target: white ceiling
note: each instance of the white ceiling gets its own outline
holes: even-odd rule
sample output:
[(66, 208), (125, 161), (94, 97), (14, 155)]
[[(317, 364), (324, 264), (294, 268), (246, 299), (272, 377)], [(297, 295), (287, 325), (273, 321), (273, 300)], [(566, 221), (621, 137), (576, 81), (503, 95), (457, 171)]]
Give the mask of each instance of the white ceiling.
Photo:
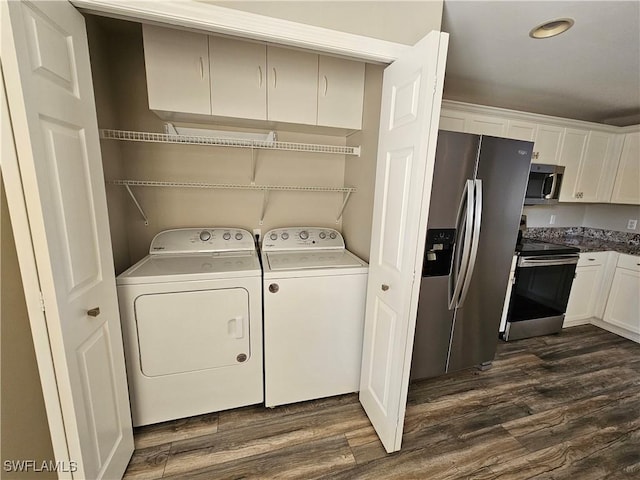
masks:
[[(472, 1), (444, 0), (442, 30), (451, 33), (445, 80), (445, 98), (455, 100), (623, 126), (640, 123), (640, 1)], [(576, 22), (572, 28), (558, 37), (536, 40), (528, 36), (530, 30), (543, 22), (562, 17), (572, 18)]]

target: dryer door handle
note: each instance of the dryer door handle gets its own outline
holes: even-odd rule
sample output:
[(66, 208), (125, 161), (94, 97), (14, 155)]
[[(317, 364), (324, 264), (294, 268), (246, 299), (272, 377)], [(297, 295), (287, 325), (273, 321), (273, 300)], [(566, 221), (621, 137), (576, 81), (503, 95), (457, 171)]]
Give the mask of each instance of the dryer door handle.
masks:
[(234, 318), (233, 318), (228, 321), (228, 331), (229, 335), (237, 339), (240, 339), (244, 337), (244, 317), (239, 316)]

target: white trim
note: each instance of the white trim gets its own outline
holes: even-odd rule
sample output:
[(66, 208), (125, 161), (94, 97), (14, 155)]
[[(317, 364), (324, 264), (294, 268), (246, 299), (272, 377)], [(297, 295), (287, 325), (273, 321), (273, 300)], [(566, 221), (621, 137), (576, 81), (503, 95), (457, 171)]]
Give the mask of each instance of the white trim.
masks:
[(603, 320), (594, 317), (589, 320), (591, 324), (615, 334), (621, 336), (637, 343), (640, 343), (640, 333), (633, 332), (627, 329), (613, 324), (607, 321)]
[(391, 63), (411, 46), (305, 24), (299, 23), (189, 0), (126, 1), (116, 0), (70, 0), (75, 7), (88, 12), (148, 23), (169, 25), (284, 45), (350, 57), (372, 62)]
[[(1, 158), (7, 199), (27, 309), (41, 384), (55, 461), (61, 462), (68, 467), (70, 460), (67, 442), (52, 353), (50, 345), (46, 318), (41, 303), (42, 296), (26, 206), (16, 150), (13, 130), (8, 108), (1, 65), (0, 72), (2, 143)], [(73, 476), (65, 469), (58, 471), (58, 479), (69, 479)], [(3, 17), (7, 11), (3, 11)]]

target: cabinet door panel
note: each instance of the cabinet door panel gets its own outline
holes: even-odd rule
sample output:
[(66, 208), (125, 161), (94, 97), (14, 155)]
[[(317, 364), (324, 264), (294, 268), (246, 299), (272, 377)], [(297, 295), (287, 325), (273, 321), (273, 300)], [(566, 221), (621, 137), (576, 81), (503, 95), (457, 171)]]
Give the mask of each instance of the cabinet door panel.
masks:
[(478, 115), (470, 115), (465, 122), (465, 132), (469, 133), (487, 135), (499, 137), (504, 137), (507, 130), (507, 120), (497, 117)]
[(149, 109), (164, 111), (203, 114), (211, 114), (209, 75), (209, 67), (208, 40), (206, 35), (149, 25), (143, 25), (143, 37), (149, 104)]
[(586, 202), (592, 202), (601, 201), (605, 195), (604, 189), (606, 189), (606, 175), (611, 173), (606, 170), (609, 149), (610, 150), (613, 139), (611, 134), (590, 131), (585, 151), (582, 158), (578, 172), (575, 188), (576, 200)]
[(358, 129), (362, 128), (362, 120), (364, 85), (365, 63), (325, 56), (320, 56), (319, 59), (317, 125)]
[(640, 132), (626, 134), (615, 181), (611, 202), (613, 203), (636, 204), (640, 204)]
[(318, 59), (318, 55), (299, 51), (267, 46), (268, 80), (268, 120), (315, 125), (317, 120)]
[[(536, 136), (538, 126), (534, 123), (527, 122), (516, 120), (509, 120), (508, 125), (507, 134), (507, 138), (528, 141), (534, 141)], [(535, 155), (536, 151), (534, 146), (534, 152), (532, 158), (535, 162), (536, 160)]]
[(537, 154), (536, 163), (550, 164), (555, 165), (559, 164), (560, 150), (564, 132), (564, 128), (547, 125), (539, 125), (536, 135), (534, 149)]
[(266, 51), (266, 45), (211, 36), (209, 40), (211, 91), (211, 108), (212, 115), (267, 120), (267, 101), (266, 86), (267, 82)]
[(587, 142), (589, 132), (585, 130), (566, 129), (560, 156), (560, 165), (565, 166), (565, 170), (559, 198), (560, 201), (571, 202), (576, 201), (575, 195), (575, 191), (581, 159)]
[(573, 282), (566, 312), (565, 321), (569, 322), (588, 318), (594, 316), (597, 297), (603, 270), (602, 264), (599, 266), (590, 266), (580, 267), (576, 269), (576, 275)]
[(465, 131), (465, 121), (466, 115), (463, 113), (442, 109), (440, 119), (439, 125), (439, 129), (442, 130), (452, 131), (464, 133)]
[(640, 272), (617, 267), (614, 277), (604, 316), (604, 320), (609, 323), (635, 333), (640, 333)]

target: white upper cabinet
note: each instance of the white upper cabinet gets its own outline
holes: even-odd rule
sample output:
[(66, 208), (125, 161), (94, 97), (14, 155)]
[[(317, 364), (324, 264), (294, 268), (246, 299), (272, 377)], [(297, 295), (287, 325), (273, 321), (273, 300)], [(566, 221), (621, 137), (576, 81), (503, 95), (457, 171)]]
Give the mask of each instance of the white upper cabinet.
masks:
[(307, 124), (315, 125), (317, 120), (318, 102), (318, 55), (289, 49), (268, 46), (267, 51), (267, 63), (269, 71), (268, 88), (268, 120), (274, 121)]
[(233, 40), (229, 38), (208, 36), (209, 45), (211, 90), (211, 111), (212, 115), (263, 120), (267, 120), (267, 47), (263, 44)]
[(611, 203), (634, 204), (640, 204), (640, 132), (625, 134), (622, 151), (611, 198)]
[(319, 56), (317, 103), (317, 124), (323, 126), (332, 126), (355, 129), (362, 129), (363, 96), (364, 92), (365, 63), (325, 56)]
[(149, 106), (151, 110), (211, 115), (208, 40), (206, 35), (143, 24), (143, 35)]
[(439, 130), (444, 130), (465, 133), (465, 121), (467, 117), (466, 113), (446, 109), (442, 107), (439, 125)]
[(560, 196), (560, 201), (573, 202), (606, 202), (610, 201), (620, 150), (620, 142), (617, 135), (604, 132), (574, 129), (566, 128), (559, 164), (566, 166)]
[(465, 122), (465, 132), (475, 134), (479, 134), (500, 137), (504, 137), (506, 134), (508, 120), (495, 116), (472, 114), (468, 116)]
[(509, 120), (508, 124), (507, 137), (521, 140), (534, 141), (534, 150), (532, 156), (532, 162), (536, 163), (556, 165), (559, 163), (560, 151), (564, 133), (564, 128), (555, 126), (517, 120)]

